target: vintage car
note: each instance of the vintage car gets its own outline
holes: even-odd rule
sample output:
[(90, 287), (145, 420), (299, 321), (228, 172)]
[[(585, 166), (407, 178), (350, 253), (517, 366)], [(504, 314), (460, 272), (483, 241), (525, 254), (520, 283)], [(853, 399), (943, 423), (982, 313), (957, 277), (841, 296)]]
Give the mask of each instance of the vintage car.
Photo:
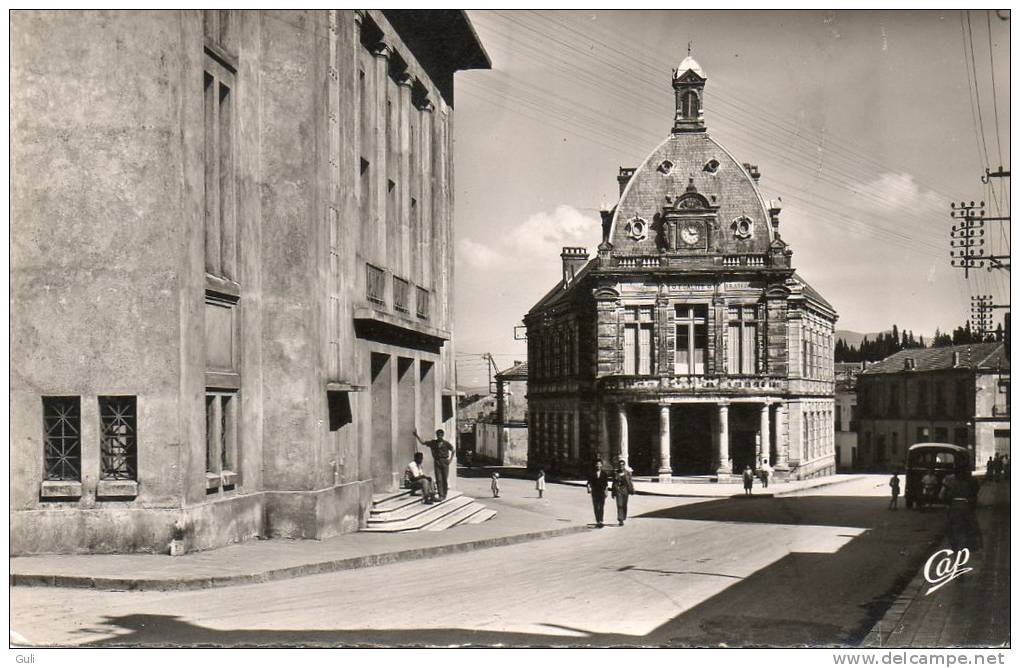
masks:
[[(921, 443), (910, 446), (907, 452), (905, 478), (905, 503), (908, 508), (921, 507), (933, 503), (945, 503), (946, 499), (940, 498), (939, 492), (946, 475), (953, 474), (957, 482), (957, 494), (966, 497), (972, 506), (976, 505), (978, 484), (972, 475), (972, 465), (970, 451), (966, 448), (948, 443)], [(922, 479), (928, 471), (932, 471), (938, 480), (935, 495), (930, 499), (923, 498)]]

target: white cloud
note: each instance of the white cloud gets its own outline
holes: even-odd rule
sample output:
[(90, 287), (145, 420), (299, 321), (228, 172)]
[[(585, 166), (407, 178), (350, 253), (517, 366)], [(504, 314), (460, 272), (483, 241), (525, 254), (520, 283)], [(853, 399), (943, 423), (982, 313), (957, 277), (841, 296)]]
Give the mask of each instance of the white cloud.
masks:
[(595, 216), (587, 216), (577, 209), (563, 203), (550, 212), (544, 211), (533, 214), (516, 226), (509, 229), (503, 237), (482, 243), (469, 239), (462, 239), (458, 244), (458, 261), (477, 269), (490, 269), (511, 261), (519, 268), (522, 263), (544, 265), (558, 268), (560, 252), (564, 246), (586, 247), (592, 254), (601, 236), (601, 223)]
[(485, 270), (494, 268), (502, 264), (505, 258), (499, 253), (485, 245), (469, 239), (461, 239), (457, 245), (457, 263), (474, 269)]
[(946, 203), (942, 197), (916, 183), (912, 175), (904, 173), (884, 173), (871, 182), (857, 184), (853, 189), (861, 197), (856, 203), (863, 208), (884, 212), (905, 212), (916, 214), (926, 209), (945, 214)]

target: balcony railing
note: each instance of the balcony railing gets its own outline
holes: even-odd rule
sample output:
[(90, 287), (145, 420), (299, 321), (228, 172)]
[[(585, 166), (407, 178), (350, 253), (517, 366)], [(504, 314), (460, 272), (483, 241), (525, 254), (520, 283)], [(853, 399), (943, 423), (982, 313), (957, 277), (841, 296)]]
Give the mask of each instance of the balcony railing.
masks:
[(366, 298), (370, 301), (384, 306), (386, 302), (385, 295), (386, 274), (384, 270), (370, 264), (366, 264)]
[(417, 317), (423, 319), (428, 319), (430, 315), (430, 292), (425, 288), (418, 286), (417, 288), (416, 311)]
[(604, 388), (610, 391), (647, 390), (690, 391), (694, 392), (703, 391), (738, 391), (746, 393), (777, 392), (785, 390), (785, 379), (781, 377), (749, 375), (751, 376), (669, 376), (665, 377), (649, 376), (613, 376), (605, 379)]
[(614, 258), (614, 265), (621, 268), (643, 268), (658, 267), (665, 263), (665, 257), (657, 255), (650, 255), (646, 256), (618, 256)]
[(731, 255), (723, 257), (723, 267), (730, 267), (745, 266), (752, 267), (764, 267), (767, 263), (766, 255)]
[(400, 312), (409, 313), (409, 284), (406, 280), (395, 277), (393, 279), (393, 297), (394, 309)]

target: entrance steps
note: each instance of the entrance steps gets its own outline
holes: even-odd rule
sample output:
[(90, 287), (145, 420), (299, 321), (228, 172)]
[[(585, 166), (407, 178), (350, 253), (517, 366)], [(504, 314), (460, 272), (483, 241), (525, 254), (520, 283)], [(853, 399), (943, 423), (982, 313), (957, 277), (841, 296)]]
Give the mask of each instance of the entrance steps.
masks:
[(495, 510), (488, 508), (457, 491), (450, 490), (446, 499), (429, 505), (423, 504), (421, 495), (411, 495), (409, 490), (398, 490), (374, 495), (366, 528), (362, 531), (389, 533), (423, 531), (438, 531), (462, 524), (476, 524), (486, 521), (496, 514)]

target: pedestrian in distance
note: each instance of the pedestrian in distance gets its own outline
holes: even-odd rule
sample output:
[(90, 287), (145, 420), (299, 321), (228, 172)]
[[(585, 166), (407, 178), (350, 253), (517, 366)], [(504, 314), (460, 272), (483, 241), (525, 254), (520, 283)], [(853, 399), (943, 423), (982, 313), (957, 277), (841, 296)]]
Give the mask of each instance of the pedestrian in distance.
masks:
[(536, 481), (536, 489), (538, 493), (538, 498), (542, 499), (545, 489), (546, 483), (544, 470), (540, 469)]
[(742, 475), (745, 494), (749, 496), (752, 494), (752, 490), (754, 478), (754, 473), (750, 465), (746, 465)]
[(995, 468), (995, 463), (992, 456), (989, 457), (986, 463), (986, 474), (985, 478), (986, 482), (991, 482), (994, 480)]
[(595, 463), (593, 472), (589, 476), (587, 482), (587, 490), (591, 497), (597, 528), (603, 528), (604, 507), (606, 498), (606, 491), (609, 484), (609, 478), (607, 474), (603, 469), (603, 464), (601, 459), (597, 459)]
[(926, 507), (930, 507), (937, 499), (936, 498), (939, 488), (939, 481), (935, 474), (933, 469), (929, 469), (921, 479), (922, 495), (922, 499), (918, 509), (924, 510)]
[(629, 496), (634, 493), (634, 488), (631, 476), (624, 461), (621, 457), (617, 463), (612, 479), (612, 495), (616, 502), (618, 525), (623, 526), (627, 517)]
[(1002, 473), (1004, 481), (1009, 481), (1010, 473), (1010, 460), (1008, 454), (1004, 454), (1002, 458)]
[(491, 478), (491, 488), (494, 499), (499, 497), (500, 487), (499, 481), (500, 477), (498, 472), (493, 472)]
[(449, 466), (452, 460), (454, 449), (453, 445), (444, 439), (445, 432), (441, 429), (435, 432), (436, 438), (427, 442), (422, 440), (415, 428), (413, 435), (420, 444), (429, 448), (432, 454), (434, 465), (434, 471), (437, 489), (440, 499), (445, 499), (448, 493)]
[(760, 477), (763, 489), (768, 489), (769, 480), (771, 472), (771, 468), (769, 464), (767, 459), (762, 461), (760, 472)]
[(898, 476), (898, 472), (895, 472), (889, 482), (891, 493), (891, 500), (888, 508), (892, 511), (897, 509), (898, 498), (900, 494), (900, 481)]

